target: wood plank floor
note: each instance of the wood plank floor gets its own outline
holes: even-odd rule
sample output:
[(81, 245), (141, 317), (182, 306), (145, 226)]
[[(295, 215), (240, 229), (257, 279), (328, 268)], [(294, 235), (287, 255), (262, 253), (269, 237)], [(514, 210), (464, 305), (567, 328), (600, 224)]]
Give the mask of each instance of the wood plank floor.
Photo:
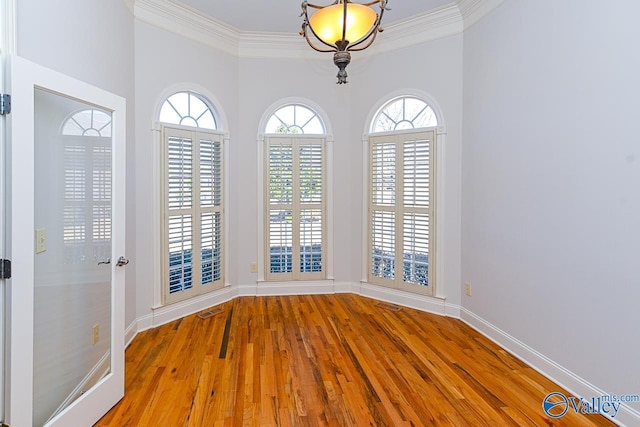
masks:
[(98, 422), (96, 426), (425, 426), (433, 425), (470, 426), (608, 426), (613, 424), (603, 416), (577, 415), (571, 411), (559, 419), (548, 418), (542, 410), (542, 400), (548, 393), (563, 390), (460, 321), (404, 308), (396, 311), (373, 300), (349, 294), (331, 295), (239, 298), (218, 307), (224, 311), (205, 320), (194, 315), (139, 334), (126, 351), (126, 393), (124, 399)]

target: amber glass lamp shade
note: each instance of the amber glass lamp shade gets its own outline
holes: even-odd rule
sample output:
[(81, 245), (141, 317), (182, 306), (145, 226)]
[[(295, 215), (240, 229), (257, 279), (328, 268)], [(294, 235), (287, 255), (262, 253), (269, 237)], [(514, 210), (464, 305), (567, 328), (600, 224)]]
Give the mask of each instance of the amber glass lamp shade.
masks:
[[(334, 5), (326, 7), (315, 12), (309, 19), (309, 24), (319, 39), (330, 45), (336, 45), (342, 40), (344, 19), (344, 3), (339, 3)], [(347, 12), (345, 39), (351, 44), (359, 40), (368, 34), (375, 23), (377, 16), (375, 11), (369, 7), (364, 5), (353, 3), (347, 3)]]

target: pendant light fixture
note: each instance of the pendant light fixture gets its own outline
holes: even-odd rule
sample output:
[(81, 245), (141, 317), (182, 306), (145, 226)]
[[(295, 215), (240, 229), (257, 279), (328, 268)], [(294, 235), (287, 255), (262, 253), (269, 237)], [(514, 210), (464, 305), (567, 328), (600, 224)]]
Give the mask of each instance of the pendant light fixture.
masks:
[[(320, 52), (334, 52), (334, 63), (339, 69), (337, 76), (339, 84), (347, 83), (347, 77), (346, 66), (350, 63), (351, 57), (350, 52), (364, 50), (372, 44), (378, 32), (384, 31), (380, 26), (383, 14), (387, 7), (387, 0), (379, 0), (361, 4), (346, 0), (337, 0), (329, 6), (320, 6), (311, 4), (306, 1), (302, 2), (302, 12), (303, 20), (301, 34), (313, 49)], [(324, 46), (318, 47), (310, 37), (310, 33), (314, 36), (315, 40), (321, 42)], [(308, 13), (308, 8), (317, 9), (310, 17)], [(376, 12), (371, 6), (378, 4), (380, 11)]]

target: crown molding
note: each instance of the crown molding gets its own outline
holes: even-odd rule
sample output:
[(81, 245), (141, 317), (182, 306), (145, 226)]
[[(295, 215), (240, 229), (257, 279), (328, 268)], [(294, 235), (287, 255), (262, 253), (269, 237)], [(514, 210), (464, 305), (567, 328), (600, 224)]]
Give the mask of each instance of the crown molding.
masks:
[(123, 0), (124, 3), (131, 12), (132, 13), (134, 13), (134, 8), (135, 0)]
[(134, 11), (135, 17), (141, 21), (169, 31), (182, 36), (205, 44), (232, 55), (238, 55), (240, 38), (238, 30), (218, 20), (200, 13), (196, 10), (176, 1), (164, 0), (135, 0)]
[(387, 28), (383, 26), (384, 30), (378, 37), (372, 48), (374, 48), (371, 53), (385, 52), (423, 43), (461, 33), (463, 30), (463, 19), (457, 4), (454, 2), (439, 8), (393, 24), (390, 24)]
[(239, 49), (238, 56), (249, 58), (274, 58), (297, 59), (305, 58), (308, 59), (318, 59), (318, 52), (310, 49), (303, 37), (297, 34), (295, 35), (283, 33), (251, 32), (241, 32), (239, 35)]
[(485, 16), (487, 15), (504, 2), (504, 0), (457, 0), (457, 4), (463, 17), (465, 31), (467, 29), (479, 21)]
[[(444, 7), (392, 24), (385, 28), (371, 47), (357, 54), (362, 57), (370, 55), (394, 50), (461, 33), (463, 29), (463, 22), (462, 17), (456, 4), (452, 3)], [(320, 54), (309, 48), (304, 38), (298, 35), (254, 32), (240, 32), (239, 57), (267, 58), (318, 59)]]
[[(303, 38), (296, 34), (257, 32), (244, 32), (187, 6), (176, 0), (122, 0), (133, 9), (135, 17), (139, 20), (233, 55), (244, 58), (260, 58), (319, 59), (318, 53), (308, 47)], [(370, 48), (359, 54), (368, 55), (400, 49), (461, 33), (501, 4), (505, 0), (456, 0), (442, 7), (390, 25), (384, 31)]]

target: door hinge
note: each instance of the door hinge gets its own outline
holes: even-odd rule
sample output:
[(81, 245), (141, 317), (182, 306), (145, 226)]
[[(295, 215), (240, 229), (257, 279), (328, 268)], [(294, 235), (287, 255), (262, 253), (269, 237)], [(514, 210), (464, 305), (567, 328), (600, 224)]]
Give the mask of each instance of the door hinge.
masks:
[(0, 115), (6, 115), (11, 113), (11, 95), (9, 94), (1, 94), (0, 97)]
[(0, 279), (10, 279), (11, 277), (11, 261), (7, 259), (0, 259)]

